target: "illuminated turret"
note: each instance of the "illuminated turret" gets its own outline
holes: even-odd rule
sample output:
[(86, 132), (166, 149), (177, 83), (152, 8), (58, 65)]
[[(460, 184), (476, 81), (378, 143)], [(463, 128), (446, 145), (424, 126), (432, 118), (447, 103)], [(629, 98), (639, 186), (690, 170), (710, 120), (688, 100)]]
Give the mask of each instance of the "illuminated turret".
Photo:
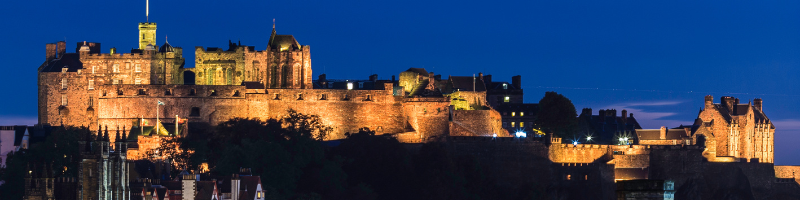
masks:
[(144, 50), (148, 44), (154, 46), (157, 44), (156, 41), (156, 30), (157, 26), (156, 23), (150, 22), (142, 22), (138, 24), (139, 32), (139, 49), (140, 49)]

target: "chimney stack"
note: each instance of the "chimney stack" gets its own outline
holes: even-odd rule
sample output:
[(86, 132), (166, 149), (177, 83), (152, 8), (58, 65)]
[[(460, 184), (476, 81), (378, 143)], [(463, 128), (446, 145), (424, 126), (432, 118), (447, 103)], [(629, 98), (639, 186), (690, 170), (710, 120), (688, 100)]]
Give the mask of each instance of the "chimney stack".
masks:
[(590, 108), (583, 108), (583, 109), (580, 115), (583, 116), (591, 116), (592, 114), (592, 109)]
[(627, 110), (623, 109), (621, 112), (621, 116), (623, 124), (627, 124)]
[(660, 130), (660, 138), (661, 140), (665, 140), (666, 139), (667, 129), (665, 126), (662, 126)]
[(478, 77), (479, 80), (483, 81), (484, 79), (483, 73), (481, 72), (479, 72)]
[(711, 95), (706, 95), (705, 98), (705, 109), (709, 109), (713, 107), (713, 96)]
[(600, 120), (600, 122), (604, 122), (605, 116), (605, 110), (601, 109), (600, 108), (598, 115), (598, 116)]
[(375, 81), (378, 79), (378, 75), (376, 74), (371, 75), (369, 76), (369, 80), (374, 82)]
[(56, 58), (57, 50), (57, 44), (55, 43), (48, 43), (50, 44), (46, 44), (46, 61), (48, 61), (52, 60)]
[(515, 76), (513, 76), (512, 79), (512, 84), (515, 88), (516, 89), (522, 89), (521, 86), (521, 76), (519, 75)]
[(758, 110), (763, 112), (762, 108), (763, 102), (761, 98), (755, 98), (753, 102), (753, 106), (757, 108)]
[(723, 106), (727, 108), (728, 112), (732, 114), (734, 105), (734, 98), (729, 96), (725, 96), (721, 97), (721, 102)]

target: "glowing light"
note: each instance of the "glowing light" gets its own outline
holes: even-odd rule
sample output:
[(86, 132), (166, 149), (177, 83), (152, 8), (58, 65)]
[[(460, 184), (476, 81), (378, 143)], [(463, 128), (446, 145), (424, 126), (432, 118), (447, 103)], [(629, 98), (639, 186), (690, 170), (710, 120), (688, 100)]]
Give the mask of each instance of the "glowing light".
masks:
[(573, 141), (573, 145), (577, 145), (579, 143), (577, 141)]
[(527, 137), (527, 134), (523, 131), (518, 131), (515, 133), (516, 137)]
[(587, 141), (589, 141), (593, 138), (591, 136), (587, 136)]
[(348, 90), (352, 90), (353, 88), (353, 83), (349, 82), (347, 84), (347, 88)]
[(495, 134), (494, 132), (493, 137), (496, 138), (497, 136), (496, 132)]

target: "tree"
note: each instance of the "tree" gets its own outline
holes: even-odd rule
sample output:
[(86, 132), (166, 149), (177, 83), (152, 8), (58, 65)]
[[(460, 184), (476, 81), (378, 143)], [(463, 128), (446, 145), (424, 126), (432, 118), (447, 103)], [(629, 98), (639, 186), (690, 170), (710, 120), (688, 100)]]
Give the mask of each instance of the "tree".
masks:
[(556, 135), (563, 138), (572, 138), (575, 133), (575, 128), (577, 125), (577, 114), (574, 106), (569, 99), (562, 95), (552, 91), (550, 92), (546, 92), (545, 96), (540, 100), (539, 105), (540, 109), (537, 116), (536, 123), (537, 124), (547, 131), (552, 132)]

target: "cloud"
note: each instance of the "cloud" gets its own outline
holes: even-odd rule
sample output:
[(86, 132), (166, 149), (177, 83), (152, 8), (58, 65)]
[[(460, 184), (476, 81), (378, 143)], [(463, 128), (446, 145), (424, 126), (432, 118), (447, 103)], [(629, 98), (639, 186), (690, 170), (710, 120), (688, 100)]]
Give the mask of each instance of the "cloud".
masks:
[(779, 120), (772, 120), (772, 122), (775, 126), (777, 130), (800, 130), (800, 119), (781, 119)]
[(0, 125), (4, 125), (2, 126), (9, 125), (33, 125), (38, 123), (38, 121), (37, 117), (33, 117), (25, 116), (27, 117), (15, 116), (0, 116)]
[(651, 128), (657, 128), (663, 126), (672, 127), (676, 127), (682, 124), (686, 125), (691, 123), (694, 120), (678, 120), (664, 119), (668, 117), (678, 115), (678, 113), (672, 112), (654, 111), (657, 110), (664, 110), (671, 106), (675, 106), (684, 102), (682, 101), (654, 101), (650, 102), (639, 102), (621, 103), (604, 106), (602, 106), (602, 109), (616, 109), (618, 112), (624, 109), (629, 113), (634, 114), (634, 117), (641, 126), (646, 129)]

